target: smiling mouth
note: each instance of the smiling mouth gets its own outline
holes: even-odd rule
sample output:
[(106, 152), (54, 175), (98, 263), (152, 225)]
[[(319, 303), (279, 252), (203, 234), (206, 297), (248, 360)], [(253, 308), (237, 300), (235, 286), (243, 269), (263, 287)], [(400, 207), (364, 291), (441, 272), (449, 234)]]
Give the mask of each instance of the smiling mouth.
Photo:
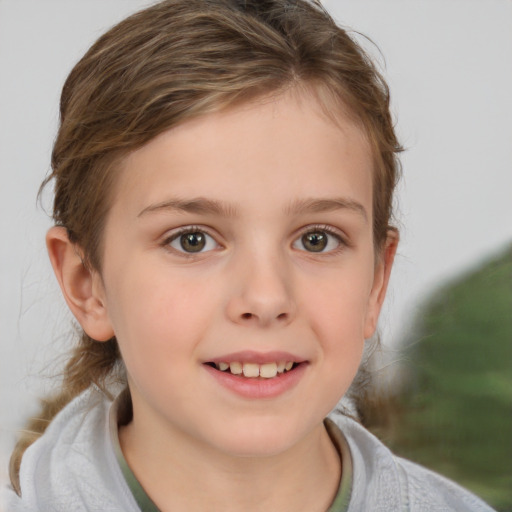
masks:
[(254, 378), (271, 379), (294, 370), (300, 364), (292, 361), (282, 361), (280, 362), (271, 362), (262, 364), (252, 363), (233, 362), (229, 363), (225, 362), (216, 363), (212, 362), (205, 363), (209, 366), (219, 371), (237, 376), (248, 378)]

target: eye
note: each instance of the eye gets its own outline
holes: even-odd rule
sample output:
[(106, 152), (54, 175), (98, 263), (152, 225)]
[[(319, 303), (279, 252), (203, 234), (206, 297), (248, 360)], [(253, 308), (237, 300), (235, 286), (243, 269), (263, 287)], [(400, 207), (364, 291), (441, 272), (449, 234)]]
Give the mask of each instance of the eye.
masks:
[(180, 252), (191, 253), (198, 253), (210, 251), (218, 247), (218, 243), (213, 238), (213, 237), (203, 231), (193, 228), (193, 229), (182, 231), (174, 235), (167, 241), (167, 245)]
[(311, 230), (310, 230), (305, 233), (293, 243), (293, 247), (297, 249), (315, 253), (321, 253), (334, 251), (342, 246), (343, 242), (340, 236), (325, 228), (316, 228)]

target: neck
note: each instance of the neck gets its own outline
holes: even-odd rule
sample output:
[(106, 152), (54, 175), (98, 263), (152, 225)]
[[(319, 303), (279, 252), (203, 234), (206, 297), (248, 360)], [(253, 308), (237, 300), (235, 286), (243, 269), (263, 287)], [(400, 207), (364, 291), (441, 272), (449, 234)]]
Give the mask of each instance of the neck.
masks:
[(197, 511), (211, 510), (259, 512), (270, 510), (316, 512), (325, 512), (335, 497), (340, 480), (341, 468), (339, 456), (322, 423), (291, 449), (273, 456), (247, 457), (232, 456), (198, 443), (187, 442), (186, 436), (169, 436), (165, 438), (144, 432), (144, 426), (134, 421), (119, 430), (122, 450), (129, 465), (144, 489), (162, 512)]

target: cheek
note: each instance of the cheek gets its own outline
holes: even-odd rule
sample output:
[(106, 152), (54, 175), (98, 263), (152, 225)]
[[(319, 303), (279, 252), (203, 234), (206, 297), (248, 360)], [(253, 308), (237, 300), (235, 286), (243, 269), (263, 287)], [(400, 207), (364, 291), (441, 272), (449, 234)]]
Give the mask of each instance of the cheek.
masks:
[[(114, 330), (127, 366), (131, 360), (154, 360), (155, 364), (174, 358), (181, 352), (186, 351), (190, 353), (206, 331), (214, 313), (213, 306), (217, 299), (210, 293), (205, 293), (204, 283), (198, 280), (189, 280), (177, 277), (156, 266), (149, 266), (150, 270), (121, 272), (118, 279), (113, 279), (109, 299), (109, 311)], [(122, 275), (131, 277), (123, 279)]]
[(348, 348), (351, 344), (357, 344), (364, 340), (364, 331), (372, 282), (372, 273), (363, 269), (353, 268), (348, 271), (343, 270), (334, 275), (329, 276), (321, 282), (316, 283), (315, 287), (310, 287), (308, 292), (303, 298), (303, 307), (308, 310), (308, 315), (314, 327), (320, 334), (319, 338)]

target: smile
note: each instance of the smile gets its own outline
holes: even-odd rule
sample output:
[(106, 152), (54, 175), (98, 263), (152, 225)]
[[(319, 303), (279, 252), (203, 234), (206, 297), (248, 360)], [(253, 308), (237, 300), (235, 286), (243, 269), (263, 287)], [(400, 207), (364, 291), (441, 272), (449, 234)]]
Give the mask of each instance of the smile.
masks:
[(281, 374), (288, 372), (294, 368), (297, 364), (292, 361), (287, 361), (271, 362), (260, 364), (249, 362), (243, 362), (234, 361), (230, 363), (226, 362), (213, 363), (206, 363), (210, 366), (213, 367), (222, 372), (233, 374), (231, 375), (242, 376), (248, 378), (256, 378), (271, 379)]
[(233, 353), (220, 355), (203, 361), (203, 367), (214, 380), (224, 388), (245, 399), (267, 399), (276, 398), (293, 390), (302, 380), (307, 373), (311, 362), (301, 355), (283, 351), (275, 351), (261, 352), (249, 350)]

